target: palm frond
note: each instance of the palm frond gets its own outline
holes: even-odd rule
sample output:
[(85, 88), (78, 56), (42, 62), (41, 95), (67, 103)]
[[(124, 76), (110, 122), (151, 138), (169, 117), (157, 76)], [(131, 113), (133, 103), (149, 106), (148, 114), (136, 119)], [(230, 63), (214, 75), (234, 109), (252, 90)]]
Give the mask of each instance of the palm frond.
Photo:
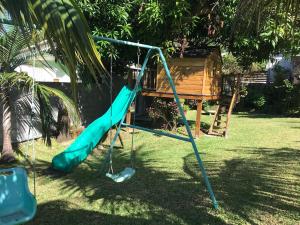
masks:
[(78, 111), (73, 100), (71, 99), (61, 91), (58, 89), (54, 88), (41, 84), (37, 84), (37, 91), (41, 91), (45, 93), (47, 93), (52, 97), (57, 97), (61, 102), (67, 111), (68, 113), (68, 115), (71, 121), (74, 126), (78, 126), (80, 123), (81, 122)]
[(22, 50), (28, 46), (32, 38), (31, 34), (28, 30), (21, 33), (20, 29), (17, 27), (13, 27), (12, 29), (8, 30), (8, 31), (4, 29), (0, 30), (0, 60), (1, 70), (7, 72), (12, 72), (15, 68), (23, 63), (26, 59), (27, 58), (22, 57)]
[(43, 138), (45, 141), (47, 145), (51, 145), (51, 136), (52, 136), (51, 132), (53, 124), (55, 124), (55, 120), (52, 113), (53, 111), (51, 103), (49, 97), (50, 97), (49, 93), (45, 92), (43, 91), (45, 90), (37, 90), (36, 94), (38, 99), (39, 107), (39, 113), (41, 121), (43, 134)]
[(20, 73), (14, 72), (12, 73), (3, 73), (0, 77), (0, 86), (4, 86), (11, 90), (14, 88), (21, 90), (23, 92), (30, 92), (33, 85), (34, 85), (36, 95), (39, 105), (39, 114), (42, 126), (43, 133), (43, 137), (48, 145), (52, 144), (51, 143), (51, 138), (52, 132), (51, 134), (52, 127), (56, 124), (55, 119), (53, 113), (53, 109), (51, 101), (51, 98), (54, 97), (58, 98), (65, 108), (71, 121), (74, 126), (78, 126), (81, 123), (78, 111), (74, 102), (74, 101), (67, 96), (61, 91), (57, 89), (50, 87), (40, 83), (34, 82), (33, 78), (32, 78), (25, 73)]
[(50, 46), (54, 51), (58, 49), (61, 53), (61, 58), (63, 62), (67, 67), (69, 71), (73, 89), (73, 94), (76, 89), (76, 84), (77, 78), (76, 71), (78, 63), (84, 63), (88, 68), (96, 83), (99, 75), (105, 78), (107, 73), (101, 61), (100, 56), (96, 49), (96, 46), (93, 40), (87, 23), (82, 13), (73, 0), (30, 0), (26, 1), (22, 0), (0, 0), (0, 4), (9, 14), (14, 22), (22, 27), (32, 31), (38, 29), (42, 30)]

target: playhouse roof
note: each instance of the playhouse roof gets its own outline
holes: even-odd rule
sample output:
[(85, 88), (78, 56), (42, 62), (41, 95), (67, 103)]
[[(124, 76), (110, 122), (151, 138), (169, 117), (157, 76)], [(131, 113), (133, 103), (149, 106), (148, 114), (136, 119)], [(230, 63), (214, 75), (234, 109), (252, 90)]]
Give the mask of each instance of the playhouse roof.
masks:
[[(201, 58), (205, 58), (207, 57), (214, 52), (218, 52), (221, 58), (221, 54), (220, 47), (218, 46), (208, 46), (204, 48), (189, 48), (184, 51), (183, 56), (184, 57)], [(178, 52), (174, 55), (178, 57), (180, 53)]]

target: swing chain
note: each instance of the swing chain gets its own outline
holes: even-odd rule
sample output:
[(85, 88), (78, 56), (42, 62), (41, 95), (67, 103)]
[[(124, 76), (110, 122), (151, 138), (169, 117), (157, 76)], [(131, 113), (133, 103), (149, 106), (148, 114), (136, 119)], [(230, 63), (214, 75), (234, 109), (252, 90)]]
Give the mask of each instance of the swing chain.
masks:
[[(113, 81), (112, 83), (113, 69), (113, 53), (111, 53), (110, 56), (110, 132), (109, 130), (110, 145), (112, 142), (112, 117), (113, 113), (112, 100), (112, 89)], [(112, 155), (112, 150), (109, 156), (109, 166), (108, 173), (110, 173), (114, 174), (113, 168)]]
[[(137, 63), (139, 67), (140, 65), (140, 61), (141, 51), (140, 47), (138, 47), (137, 54)], [(139, 44), (139, 40), (137, 43)]]
[[(137, 96), (135, 96), (135, 99), (133, 105), (134, 103), (133, 108), (134, 108), (133, 113), (134, 113), (133, 116), (133, 123), (134, 127), (133, 125), (131, 140), (131, 152), (130, 156), (131, 162), (131, 167), (134, 167), (134, 159), (135, 155), (134, 138), (135, 128), (134, 126), (135, 126), (136, 118), (136, 110), (137, 100)], [(141, 69), (139, 68), (140, 66), (140, 62), (141, 50), (139, 46), (137, 49), (137, 61), (138, 69)], [(138, 80), (134, 81), (137, 82), (137, 81)], [(139, 44), (139, 41), (138, 42)]]
[[(28, 161), (31, 162), (33, 171), (33, 183), (34, 195), (36, 198), (36, 170), (35, 166), (36, 156), (35, 146), (34, 135), (32, 132), (34, 127), (33, 124), (33, 120), (35, 113), (35, 89), (35, 67), (36, 61), (35, 54), (34, 52), (33, 63), (33, 75), (31, 91), (30, 113), (30, 122), (27, 139), (27, 147), (25, 152), (25, 156)], [(32, 160), (29, 159), (29, 147), (32, 146)]]
[[(113, 66), (113, 57), (111, 53), (110, 58), (110, 103), (111, 107), (110, 114), (110, 124), (112, 128), (112, 84)], [(131, 151), (130, 155), (131, 163), (131, 167), (134, 167), (134, 135), (135, 131), (134, 127), (132, 131), (131, 146)], [(114, 149), (111, 149), (109, 156), (109, 166), (108, 173), (114, 174), (113, 166), (112, 151)], [(140, 47), (138, 47), (137, 54), (137, 65), (139, 68), (140, 64), (140, 60), (141, 52)], [(136, 108), (137, 99), (136, 96), (133, 105), (134, 103), (134, 110), (133, 123), (135, 126), (136, 116), (136, 112), (135, 114)], [(110, 144), (112, 144), (112, 131), (110, 128)], [(136, 84), (137, 86), (137, 83)]]

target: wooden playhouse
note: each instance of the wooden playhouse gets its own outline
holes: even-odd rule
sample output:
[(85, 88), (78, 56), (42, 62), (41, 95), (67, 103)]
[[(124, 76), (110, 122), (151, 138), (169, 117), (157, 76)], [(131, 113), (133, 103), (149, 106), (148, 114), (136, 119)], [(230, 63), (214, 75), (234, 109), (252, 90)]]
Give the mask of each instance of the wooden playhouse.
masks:
[[(197, 100), (197, 106), (196, 123), (195, 132), (195, 137), (199, 137), (200, 132), (202, 105), (204, 100), (208, 100), (217, 101), (221, 100), (222, 92), (222, 85), (223, 85), (221, 72), (222, 66), (222, 59), (220, 49), (219, 47), (206, 47), (208, 48), (188, 51), (184, 52), (183, 57), (176, 57), (168, 59), (168, 65), (178, 94), (180, 99)], [(174, 98), (172, 90), (162, 66), (158, 65), (156, 70), (147, 70), (144, 77), (143, 83), (142, 96), (169, 98)]]
[[(183, 56), (183, 58), (172, 58), (168, 60), (168, 63), (172, 77), (176, 87), (177, 92), (181, 98), (188, 99), (205, 100), (218, 100), (221, 94), (222, 82), (221, 74), (222, 60), (219, 48), (213, 47), (210, 48), (190, 51), (186, 51)], [(149, 78), (147, 74), (144, 80), (143, 87), (143, 96), (169, 97), (173, 97), (172, 91), (162, 66), (158, 65), (156, 74)]]
[[(182, 58), (178, 57), (169, 59), (168, 62), (172, 78), (175, 84), (178, 95), (182, 99), (197, 100), (197, 110), (196, 123), (195, 136), (199, 137), (200, 131), (202, 104), (203, 100), (220, 100), (222, 89), (222, 79), (221, 75), (222, 61), (220, 50), (218, 47), (209, 47), (209, 48), (185, 51)], [(143, 86), (142, 95), (145, 96), (173, 98), (173, 93), (164, 71), (161, 65), (157, 65), (157, 72), (147, 73), (144, 79)]]

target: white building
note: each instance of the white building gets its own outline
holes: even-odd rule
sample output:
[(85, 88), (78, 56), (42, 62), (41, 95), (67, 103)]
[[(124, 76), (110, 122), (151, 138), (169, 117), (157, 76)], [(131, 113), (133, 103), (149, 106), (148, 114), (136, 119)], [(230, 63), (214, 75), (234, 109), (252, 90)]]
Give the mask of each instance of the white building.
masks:
[[(292, 72), (293, 67), (292, 64), (291, 59), (288, 57), (284, 57), (283, 54), (279, 54), (272, 57), (271, 58), (267, 64), (266, 69), (267, 69), (268, 77), (268, 82), (272, 83), (273, 81), (274, 83), (275, 75), (276, 75), (274, 69), (276, 65), (278, 65)], [(287, 78), (290, 79), (290, 77)]]
[(14, 70), (17, 72), (25, 72), (35, 80), (35, 81), (40, 82), (53, 82), (70, 83), (70, 78), (68, 74), (67, 75), (67, 70), (65, 66), (60, 63), (56, 62), (55, 57), (52, 55), (48, 54), (44, 54), (44, 56), (38, 56), (34, 59), (29, 60), (27, 64), (21, 65)]

